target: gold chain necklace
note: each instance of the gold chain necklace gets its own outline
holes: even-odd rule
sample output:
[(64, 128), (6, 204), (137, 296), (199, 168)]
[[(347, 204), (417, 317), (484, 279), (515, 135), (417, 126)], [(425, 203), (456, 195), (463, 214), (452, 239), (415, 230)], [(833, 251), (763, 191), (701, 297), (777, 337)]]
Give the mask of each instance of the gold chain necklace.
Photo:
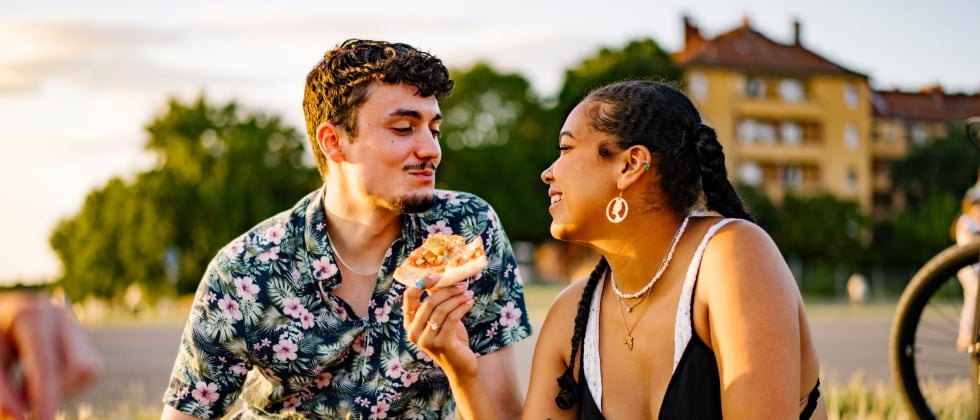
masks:
[(336, 258), (337, 261), (350, 271), (356, 274), (363, 276), (377, 276), (377, 275), (381, 268), (381, 264), (379, 264), (378, 268), (370, 272), (364, 272), (356, 270), (353, 268), (343, 259), (338, 250), (331, 241), (328, 231), (326, 234), (326, 238), (333, 254)]
[(617, 298), (626, 308), (626, 313), (632, 313), (634, 308), (638, 307), (646, 298), (649, 294), (649, 292), (644, 294), (638, 298), (633, 298), (639, 300), (635, 304), (631, 305), (627, 303), (627, 299), (622, 298), (617, 296)]
[[(634, 337), (632, 336), (632, 332), (644, 315), (647, 307), (644, 307), (642, 311), (638, 313), (636, 321), (630, 326), (626, 318), (626, 312), (632, 312), (632, 309), (642, 304), (645, 299), (642, 299), (633, 306), (631, 307), (625, 303), (622, 299), (616, 299), (620, 303), (619, 307), (620, 311), (626, 331), (626, 335), (624, 336), (623, 341), (629, 351), (632, 351), (634, 343)], [(625, 305), (628, 309), (627, 311), (622, 310)]]

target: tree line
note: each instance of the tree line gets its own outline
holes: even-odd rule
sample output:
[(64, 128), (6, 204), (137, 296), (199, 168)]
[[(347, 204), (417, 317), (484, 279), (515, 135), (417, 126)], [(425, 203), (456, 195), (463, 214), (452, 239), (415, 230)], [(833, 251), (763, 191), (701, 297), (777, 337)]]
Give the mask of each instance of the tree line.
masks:
[[(242, 108), (234, 101), (224, 104), (210, 103), (204, 95), (189, 103), (170, 98), (167, 109), (146, 125), (145, 149), (156, 157), (155, 166), (129, 180), (117, 177), (89, 193), (77, 214), (61, 221), (50, 235), (50, 244), (63, 265), (63, 274), (56, 281), (73, 301), (90, 297), (119, 299), (130, 286), (137, 285), (151, 301), (166, 295), (193, 293), (208, 262), (219, 248), (263, 219), (292, 206), (301, 197), (322, 184), (311, 162), (305, 132), (283, 124), (280, 117)], [(565, 116), (593, 87), (623, 79), (654, 79), (682, 87), (683, 71), (652, 38), (631, 41), (621, 48), (604, 48), (567, 71), (561, 88), (555, 98), (542, 98), (534, 92), (529, 81), (520, 74), (499, 72), (486, 62), (451, 71), (457, 86), (453, 95), (440, 103), (446, 121), (441, 126), (443, 159), (436, 187), (469, 191), (484, 197), (493, 205), (512, 240), (539, 244), (550, 240), (547, 187), (540, 180), (540, 173), (557, 157), (557, 134)], [(738, 189), (763, 228), (770, 232), (787, 258), (859, 272), (877, 266), (914, 268), (951, 242), (947, 234), (963, 191), (976, 180), (980, 156), (954, 127), (950, 138), (920, 147), (891, 168), (895, 187), (909, 192), (905, 209), (894, 220), (873, 224), (855, 203), (827, 195), (801, 197), (790, 195), (777, 207), (758, 191), (740, 185)], [(817, 282), (810, 292), (827, 293), (833, 290)]]

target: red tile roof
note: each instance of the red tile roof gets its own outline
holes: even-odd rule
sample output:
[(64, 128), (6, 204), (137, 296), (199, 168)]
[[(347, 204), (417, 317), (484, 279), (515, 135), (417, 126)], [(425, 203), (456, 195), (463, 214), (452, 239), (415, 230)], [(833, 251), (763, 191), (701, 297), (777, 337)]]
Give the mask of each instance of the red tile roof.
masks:
[(848, 74), (867, 78), (866, 75), (845, 68), (803, 47), (799, 40), (799, 23), (796, 23), (796, 41), (792, 44), (781, 44), (770, 39), (751, 28), (747, 21), (740, 27), (709, 40), (702, 37), (698, 29), (685, 17), (685, 49), (673, 55), (675, 60), (683, 65), (694, 65), (735, 68), (748, 71), (796, 75), (819, 74)]
[(941, 88), (930, 88), (919, 92), (889, 91), (873, 91), (872, 101), (875, 117), (891, 117), (917, 121), (945, 122), (949, 121), (962, 120), (968, 117), (980, 115), (980, 94), (945, 94)]

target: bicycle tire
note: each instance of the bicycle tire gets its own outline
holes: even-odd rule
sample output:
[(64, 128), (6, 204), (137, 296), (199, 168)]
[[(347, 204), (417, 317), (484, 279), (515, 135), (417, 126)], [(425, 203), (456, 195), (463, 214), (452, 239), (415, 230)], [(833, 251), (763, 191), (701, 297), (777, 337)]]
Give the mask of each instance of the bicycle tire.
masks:
[[(900, 298), (893, 321), (890, 337), (890, 355), (892, 371), (905, 406), (921, 419), (935, 419), (936, 415), (924, 396), (921, 384), (926, 378), (920, 377), (917, 367), (916, 357), (919, 350), (916, 338), (923, 312), (938, 290), (954, 282), (957, 287), (956, 273), (961, 269), (977, 263), (980, 258), (980, 241), (959, 246), (955, 245), (947, 248), (928, 261), (913, 277)], [(976, 359), (966, 361), (973, 367), (967, 370), (967, 375), (977, 370)], [(977, 385), (975, 380), (972, 384), (974, 396), (977, 391)], [(965, 359), (970, 356), (964, 354)]]

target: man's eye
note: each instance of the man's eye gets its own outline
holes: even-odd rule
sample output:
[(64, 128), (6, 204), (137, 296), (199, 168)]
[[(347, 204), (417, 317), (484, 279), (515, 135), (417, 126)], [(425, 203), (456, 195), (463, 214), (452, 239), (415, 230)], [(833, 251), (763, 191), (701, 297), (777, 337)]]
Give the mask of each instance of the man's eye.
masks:
[(439, 130), (431, 130), (431, 132), (434, 138), (439, 138), (441, 134), (441, 131)]
[(395, 127), (391, 129), (398, 133), (403, 133), (407, 134), (411, 132), (413, 128), (409, 127)]

